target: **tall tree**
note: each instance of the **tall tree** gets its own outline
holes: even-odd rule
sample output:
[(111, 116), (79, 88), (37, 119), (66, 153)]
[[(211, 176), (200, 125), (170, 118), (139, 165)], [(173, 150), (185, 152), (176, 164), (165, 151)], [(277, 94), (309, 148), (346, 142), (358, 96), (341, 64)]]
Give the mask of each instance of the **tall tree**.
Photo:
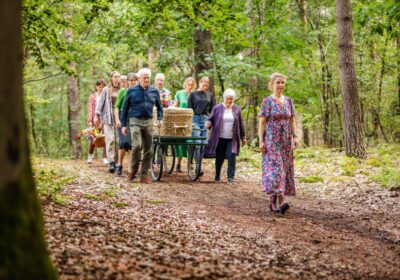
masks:
[(335, 7), (337, 23), (339, 61), (342, 89), (343, 106), (344, 128), (344, 138), (346, 153), (346, 155), (361, 158), (365, 158), (365, 151), (363, 143), (363, 135), (361, 119), (360, 103), (357, 89), (357, 85), (353, 54), (353, 42), (352, 19), (350, 0), (335, 0)]
[[(194, 67), (195, 71), (195, 75), (197, 82), (200, 78), (200, 74), (205, 71), (210, 72), (208, 71), (213, 71), (213, 63), (211, 59), (212, 48), (211, 39), (211, 30), (206, 30), (200, 27), (196, 27), (194, 33), (194, 57), (195, 63)], [(214, 94), (214, 80), (212, 75), (210, 78), (210, 89)]]
[(26, 126), (23, 107), (22, 72), (23, 57), (21, 16), (22, 10), (22, 4), (20, 0), (0, 1), (0, 42), (0, 75), (2, 79), (0, 86), (0, 134), (2, 138), (0, 145), (0, 158), (2, 165), (0, 172), (0, 279), (56, 279), (56, 273), (47, 254), (44, 238), (43, 227), (43, 220), (40, 205), (38, 201), (31, 167), (27, 137)]
[(398, 100), (398, 115), (400, 115), (400, 38), (400, 34), (397, 36), (399, 36), (396, 40), (397, 54), (397, 82)]
[[(80, 130), (80, 110), (79, 93), (76, 63), (74, 60), (70, 64), (70, 68), (73, 74), (68, 77), (67, 87), (68, 99), (68, 105), (69, 137), (72, 148), (73, 155), (75, 159), (81, 159), (82, 147), (81, 141), (76, 138)], [(68, 41), (71, 45), (73, 42), (73, 38), (74, 34), (72, 30), (66, 30), (66, 36)]]

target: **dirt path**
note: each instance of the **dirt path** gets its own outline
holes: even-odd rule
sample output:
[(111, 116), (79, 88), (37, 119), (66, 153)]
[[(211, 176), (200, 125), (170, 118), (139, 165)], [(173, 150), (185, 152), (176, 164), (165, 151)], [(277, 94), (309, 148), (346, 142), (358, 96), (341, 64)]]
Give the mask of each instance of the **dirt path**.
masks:
[[(325, 185), (298, 184), (298, 195), (289, 201), (292, 208), (284, 216), (267, 211), (267, 198), (260, 192), (257, 173), (240, 164), (235, 186), (230, 186), (224, 183), (215, 183), (212, 179), (212, 167), (208, 165), (204, 176), (200, 181), (190, 184), (184, 174), (165, 175), (160, 182), (150, 185), (128, 184), (125, 175), (120, 178), (107, 174), (105, 167), (96, 164), (89, 166), (81, 162), (52, 161), (50, 165), (61, 167), (77, 176), (73, 183), (63, 191), (68, 197), (68, 206), (59, 206), (48, 200), (44, 205), (47, 233), (50, 250), (63, 279), (89, 278), (94, 279), (213, 279), (217, 278), (238, 279), (400, 279), (400, 205), (398, 193), (390, 192), (369, 184), (354, 183), (342, 186), (343, 190), (323, 187)], [(302, 172), (298, 171), (295, 176), (301, 176)]]

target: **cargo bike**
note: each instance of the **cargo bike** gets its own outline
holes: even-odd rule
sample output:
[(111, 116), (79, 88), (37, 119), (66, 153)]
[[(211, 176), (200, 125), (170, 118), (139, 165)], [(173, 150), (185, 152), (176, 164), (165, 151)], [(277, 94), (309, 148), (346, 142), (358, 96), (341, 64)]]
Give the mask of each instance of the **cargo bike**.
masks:
[(163, 109), (164, 117), (161, 126), (155, 126), (154, 128), (152, 154), (150, 169), (153, 181), (159, 181), (164, 173), (171, 174), (174, 169), (176, 157), (176, 146), (179, 145), (186, 146), (188, 150), (187, 165), (187, 173), (189, 180), (196, 181), (200, 175), (204, 151), (206, 145), (206, 137), (196, 136), (192, 136), (192, 131), (204, 131), (192, 127), (192, 121), (193, 111), (189, 109), (173, 108)]

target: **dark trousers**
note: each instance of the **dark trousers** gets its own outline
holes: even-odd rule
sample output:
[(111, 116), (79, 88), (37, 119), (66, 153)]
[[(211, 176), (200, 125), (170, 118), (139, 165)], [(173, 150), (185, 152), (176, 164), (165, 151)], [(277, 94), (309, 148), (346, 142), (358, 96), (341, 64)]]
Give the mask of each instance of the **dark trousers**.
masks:
[(218, 144), (216, 150), (216, 159), (215, 163), (216, 169), (216, 177), (219, 178), (220, 176), (221, 171), (225, 158), (229, 159), (228, 160), (228, 169), (227, 171), (228, 179), (233, 179), (235, 174), (236, 160), (236, 154), (232, 153), (232, 139), (229, 139), (219, 138)]

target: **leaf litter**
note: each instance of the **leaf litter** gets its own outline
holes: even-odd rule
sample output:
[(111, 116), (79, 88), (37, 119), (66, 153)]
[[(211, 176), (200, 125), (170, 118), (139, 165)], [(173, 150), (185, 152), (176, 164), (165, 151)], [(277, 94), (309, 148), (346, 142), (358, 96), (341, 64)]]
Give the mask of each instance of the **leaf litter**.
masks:
[[(126, 174), (120, 177), (107, 173), (107, 169), (99, 164), (88, 165), (78, 161), (42, 160), (39, 166), (60, 169), (75, 179), (61, 190), (61, 194), (67, 197), (67, 204), (62, 206), (48, 199), (42, 200), (49, 251), (62, 279), (330, 279), (400, 279), (400, 204), (397, 191), (390, 191), (379, 186), (358, 170), (352, 178), (342, 178), (338, 160), (331, 167), (306, 158), (296, 167), (297, 197), (288, 199), (292, 209), (284, 216), (267, 211), (268, 199), (260, 191), (260, 173), (253, 167), (257, 158), (248, 163), (244, 161), (238, 164), (236, 184), (232, 186), (226, 184), (213, 182), (213, 165), (211, 161), (206, 161), (205, 176), (196, 182), (190, 182), (184, 174), (165, 175), (160, 182), (144, 185), (128, 182)], [(308, 176), (319, 176), (324, 180), (311, 183), (300, 183), (299, 179)], [(337, 176), (341, 180), (331, 180)]]

